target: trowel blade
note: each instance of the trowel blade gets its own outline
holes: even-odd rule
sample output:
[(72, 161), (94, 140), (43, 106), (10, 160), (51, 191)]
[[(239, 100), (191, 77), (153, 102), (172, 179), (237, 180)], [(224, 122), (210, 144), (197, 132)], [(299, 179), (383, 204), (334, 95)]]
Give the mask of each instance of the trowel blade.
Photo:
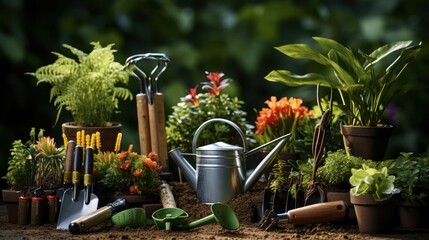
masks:
[(64, 193), (61, 206), (57, 224), (57, 230), (68, 230), (69, 224), (74, 220), (80, 217), (88, 214), (98, 209), (98, 205), (99, 199), (95, 194), (91, 193), (90, 202), (87, 204), (85, 204), (85, 191), (83, 190), (79, 191), (78, 197), (73, 202), (73, 189), (67, 189)]

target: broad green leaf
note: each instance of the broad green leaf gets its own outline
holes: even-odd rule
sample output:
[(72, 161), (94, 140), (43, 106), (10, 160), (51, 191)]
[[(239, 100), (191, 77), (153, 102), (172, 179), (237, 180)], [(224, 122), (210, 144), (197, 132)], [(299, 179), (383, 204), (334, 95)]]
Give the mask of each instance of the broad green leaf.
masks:
[(291, 86), (315, 85), (319, 84), (322, 86), (329, 87), (332, 85), (331, 84), (326, 77), (320, 74), (314, 73), (310, 73), (303, 75), (298, 75), (286, 70), (274, 70), (269, 73), (265, 78), (266, 80), (276, 82), (281, 82)]

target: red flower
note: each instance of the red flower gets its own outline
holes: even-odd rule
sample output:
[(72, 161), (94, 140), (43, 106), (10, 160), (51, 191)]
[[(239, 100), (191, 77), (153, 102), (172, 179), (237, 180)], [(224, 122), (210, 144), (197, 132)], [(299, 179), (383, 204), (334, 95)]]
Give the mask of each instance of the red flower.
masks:
[(201, 88), (206, 89), (207, 89), (210, 95), (213, 96), (218, 96), (225, 87), (228, 86), (228, 81), (229, 83), (230, 79), (221, 80), (221, 79), (224, 75), (224, 73), (218, 72), (205, 72), (207, 76), (207, 80), (208, 79), (211, 81), (209, 82), (203, 82), (204, 86)]
[(139, 191), (138, 186), (134, 185), (130, 186), (129, 185), (129, 190), (131, 194), (138, 194)]
[(199, 104), (199, 102), (197, 98), (197, 89), (198, 85), (195, 86), (195, 87), (188, 90), (188, 95), (185, 96), (183, 100), (186, 102), (191, 102), (193, 105), (198, 106)]
[(131, 160), (126, 160), (125, 162), (119, 165), (119, 168), (123, 170), (128, 170), (130, 168), (131, 164)]
[(150, 152), (148, 155), (148, 156), (151, 160), (156, 162), (160, 160), (159, 159), (158, 154), (154, 152)]

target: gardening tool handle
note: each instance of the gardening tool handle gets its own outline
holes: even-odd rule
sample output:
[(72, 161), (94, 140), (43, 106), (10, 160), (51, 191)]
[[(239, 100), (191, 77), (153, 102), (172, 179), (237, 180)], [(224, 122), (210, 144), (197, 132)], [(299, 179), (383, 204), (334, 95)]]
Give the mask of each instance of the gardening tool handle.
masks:
[(69, 225), (69, 229), (70, 233), (75, 234), (77, 234), (85, 231), (91, 228), (108, 220), (112, 215), (112, 210), (110, 206), (104, 206), (104, 207), (97, 209), (97, 210), (90, 213), (72, 221)]
[(75, 148), (76, 146), (76, 142), (73, 140), (69, 140), (67, 146), (65, 161), (64, 166), (64, 174), (63, 179), (64, 187), (66, 188), (71, 187), (72, 179), (73, 161)]
[(150, 131), (150, 135), (151, 151), (157, 153), (158, 155), (158, 143), (157, 126), (156, 107), (153, 101), (151, 102), (153, 103), (149, 103), (148, 106), (149, 121)]
[(76, 144), (74, 157), (73, 168), (72, 183), (76, 183), (79, 182), (80, 178), (80, 173), (82, 165), (83, 155), (83, 150), (82, 146)]
[(315, 224), (343, 220), (346, 218), (348, 209), (347, 204), (343, 201), (334, 201), (332, 202), (327, 202), (314, 204), (299, 208), (288, 211), (288, 222), (292, 224)]
[(84, 168), (85, 168), (84, 173), (84, 177), (85, 197), (85, 204), (89, 204), (91, 198), (93, 179), (92, 175), (93, 173), (93, 169), (94, 161), (93, 154), (93, 150), (91, 147), (87, 147), (89, 148), (86, 148), (85, 159), (85, 164)]
[(79, 189), (80, 173), (82, 164), (83, 154), (83, 150), (82, 146), (78, 145), (76, 145), (75, 150), (75, 154), (74, 159), (72, 176), (73, 190), (73, 200), (76, 200), (78, 196)]
[(164, 182), (163, 182), (160, 187), (160, 195), (161, 201), (163, 208), (177, 208), (177, 207), (174, 196), (168, 183)]
[(152, 104), (148, 104), (150, 131), (151, 147), (151, 151), (157, 153), (163, 167), (166, 168), (168, 167), (168, 161), (167, 163), (168, 155), (166, 137), (165, 122), (164, 103), (164, 99), (162, 93), (154, 93), (153, 100)]
[(159, 93), (155, 93), (154, 98), (154, 103), (156, 110), (156, 127), (158, 139), (158, 156), (161, 163), (164, 168), (168, 168), (168, 154), (165, 123), (164, 99), (164, 98), (163, 94), (158, 92)]
[(125, 199), (119, 198), (113, 202), (86, 215), (80, 217), (72, 221), (68, 227), (71, 234), (77, 234), (85, 231), (91, 228), (108, 220), (114, 214), (127, 208), (127, 204)]
[(140, 93), (136, 95), (137, 112), (138, 121), (138, 125), (140, 149), (141, 154), (146, 155), (150, 152), (151, 147), (150, 130), (148, 111), (148, 102), (147, 95), (143, 93)]

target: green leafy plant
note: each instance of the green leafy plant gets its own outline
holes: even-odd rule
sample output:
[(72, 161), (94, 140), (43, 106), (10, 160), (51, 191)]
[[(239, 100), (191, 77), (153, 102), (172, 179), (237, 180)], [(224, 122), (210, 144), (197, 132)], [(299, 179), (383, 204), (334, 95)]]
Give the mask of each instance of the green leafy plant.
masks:
[[(299, 191), (305, 193), (309, 182), (311, 180), (311, 176), (313, 165), (313, 160), (310, 158), (305, 160), (297, 159), (286, 160), (278, 159), (278, 161), (273, 168), (273, 180), (271, 181), (269, 186), (271, 191), (275, 192), (280, 191), (286, 186), (292, 197), (296, 199)], [(286, 169), (289, 169), (289, 173), (286, 172)]]
[(322, 183), (324, 187), (329, 191), (347, 191), (351, 188), (349, 181), (352, 174), (351, 171), (352, 168), (358, 169), (364, 164), (370, 167), (375, 167), (378, 165), (371, 160), (365, 160), (360, 157), (356, 157), (351, 155), (347, 155), (345, 149), (339, 149), (334, 152), (328, 152), (326, 157), (322, 166), (317, 169), (317, 175), (318, 181)]
[(67, 44), (63, 44), (77, 59), (70, 58), (56, 52), (52, 52), (58, 59), (53, 63), (39, 68), (33, 73), (27, 73), (37, 78), (37, 84), (46, 83), (52, 86), (50, 93), (50, 99), (57, 108), (58, 112), (55, 124), (57, 122), (63, 109), (70, 112), (78, 126), (104, 126), (108, 125), (114, 110), (118, 109), (119, 99), (132, 99), (134, 95), (126, 88), (120, 85), (127, 85), (132, 70), (114, 61), (114, 51), (112, 48), (114, 44), (110, 44), (104, 47), (98, 42), (92, 42), (93, 50), (88, 54)]
[[(306, 44), (288, 44), (275, 48), (287, 56), (295, 59), (310, 60), (322, 65), (326, 71), (321, 73), (308, 73), (303, 75), (299, 75), (287, 70), (273, 70), (264, 78), (269, 81), (280, 82), (290, 86), (315, 85), (319, 85), (327, 87), (331, 87), (338, 90), (342, 103), (338, 105), (347, 117), (345, 120), (347, 125), (370, 126), (375, 126), (379, 123), (385, 108), (394, 96), (407, 91), (411, 81), (400, 81), (399, 77), (408, 64), (415, 59), (421, 48), (421, 43), (412, 46), (412, 41), (400, 41), (387, 44), (378, 48), (368, 55), (359, 50), (358, 52), (364, 61), (362, 64), (350, 49), (331, 39), (318, 37), (312, 37), (319, 45), (321, 49), (316, 49)], [(399, 52), (399, 56), (395, 58), (392, 57)]]
[(395, 186), (399, 188), (401, 196), (405, 199), (423, 201), (424, 198), (429, 195), (429, 156), (427, 153), (416, 155), (409, 153), (402, 152), (398, 158), (389, 160), (385, 160), (383, 164), (389, 169), (389, 172), (396, 176), (395, 182)]
[(351, 169), (352, 175), (349, 180), (352, 187), (350, 193), (357, 196), (363, 194), (372, 194), (376, 201), (383, 201), (392, 198), (393, 194), (397, 193), (399, 189), (395, 188), (394, 181), (395, 183), (395, 175), (389, 175), (388, 168), (384, 166), (380, 169), (370, 167), (365, 164), (362, 164), (362, 167), (358, 169), (354, 168)]
[(54, 139), (48, 136), (44, 136), (44, 130), (40, 129), (36, 137), (36, 129), (32, 128), (30, 132), (30, 140), (24, 143), (20, 140), (16, 140), (12, 143), (12, 147), (10, 150), (10, 158), (8, 162), (9, 166), (6, 175), (2, 177), (13, 190), (21, 190), (38, 187), (44, 189), (49, 189), (60, 186), (63, 182), (63, 168), (65, 153), (64, 147), (58, 147), (57, 149)]
[(159, 161), (157, 154), (152, 152), (147, 155), (149, 156), (137, 154), (130, 149), (127, 151), (122, 151), (118, 153), (112, 152), (101, 152), (95, 155), (94, 160), (94, 164), (95, 176), (94, 180), (97, 192), (109, 192), (116, 195), (121, 194), (141, 195), (148, 192), (158, 191), (158, 188), (161, 183), (159, 173), (162, 169), (162, 166)]
[[(222, 73), (206, 72), (209, 82), (202, 82), (202, 89), (208, 91), (203, 93), (197, 93), (198, 85), (188, 91), (188, 93), (177, 105), (172, 107), (173, 111), (168, 117), (166, 124), (167, 142), (169, 149), (173, 149), (179, 147), (185, 152), (191, 152), (192, 141), (194, 134), (198, 127), (206, 121), (213, 118), (222, 118), (230, 120), (239, 126), (247, 136), (253, 136), (253, 126), (246, 121), (247, 113), (242, 110), (243, 102), (236, 97), (232, 97), (221, 91), (227, 87), (230, 79), (220, 80), (225, 75)], [(222, 141), (233, 144), (243, 144), (240, 136), (234, 132), (229, 126), (221, 123), (216, 123), (207, 126), (205, 130), (200, 133), (198, 145), (205, 145), (215, 142)], [(247, 140), (250, 145), (255, 143), (253, 138), (247, 137)]]

